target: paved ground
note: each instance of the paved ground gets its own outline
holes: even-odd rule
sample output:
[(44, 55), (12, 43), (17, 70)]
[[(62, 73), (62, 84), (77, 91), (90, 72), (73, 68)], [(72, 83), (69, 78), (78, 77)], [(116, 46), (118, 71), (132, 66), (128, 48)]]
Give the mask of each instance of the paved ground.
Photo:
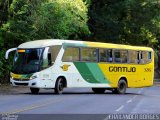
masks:
[[(106, 114), (110, 113), (114, 114), (125, 113), (139, 113), (160, 113), (160, 88), (159, 84), (157, 84), (152, 87), (133, 89), (128, 89), (126, 94), (122, 95), (118, 95), (114, 94), (107, 90), (105, 94), (94, 94), (91, 90), (90, 88), (69, 88), (64, 90), (64, 94), (60, 95), (58, 95), (54, 94), (54, 90), (41, 90), (39, 95), (34, 95), (30, 94), (30, 92), (28, 88), (24, 88), (20, 87), (19, 88), (9, 87), (8, 86), (1, 88), (0, 97), (0, 114), (39, 114), (67, 114), (71, 115), (76, 114), (91, 114), (93, 118), (97, 117), (93, 115), (95, 114)], [(99, 116), (104, 118), (106, 116)], [(72, 117), (75, 119), (73, 115)]]

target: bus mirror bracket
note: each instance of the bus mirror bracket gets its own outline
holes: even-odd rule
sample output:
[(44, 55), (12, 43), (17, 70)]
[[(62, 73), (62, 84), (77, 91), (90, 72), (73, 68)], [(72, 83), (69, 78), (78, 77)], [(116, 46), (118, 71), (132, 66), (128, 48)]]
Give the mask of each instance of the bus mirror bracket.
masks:
[(8, 59), (9, 53), (13, 51), (16, 51), (18, 49), (16, 48), (10, 48), (12, 49), (8, 49), (5, 54), (5, 59)]

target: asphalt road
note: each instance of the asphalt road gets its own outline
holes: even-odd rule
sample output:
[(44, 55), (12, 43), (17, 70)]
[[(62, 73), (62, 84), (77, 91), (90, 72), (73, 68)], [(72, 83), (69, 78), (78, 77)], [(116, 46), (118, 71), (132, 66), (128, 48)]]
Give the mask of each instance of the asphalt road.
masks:
[[(62, 95), (58, 95), (54, 94), (54, 90), (41, 90), (39, 94), (37, 95), (32, 95), (28, 89), (22, 90), (19, 88), (15, 91), (10, 94), (11, 93), (5, 94), (5, 93), (0, 95), (0, 114), (40, 114), (71, 114), (89, 114), (93, 115), (98, 114), (116, 114), (123, 113), (132, 114), (136, 113), (140, 114), (149, 113), (160, 113), (160, 86), (152, 86), (154, 87), (140, 88), (132, 89), (134, 88), (127, 89), (127, 93), (123, 95), (112, 94), (110, 91), (106, 91), (106, 93), (104, 94), (94, 94), (91, 90), (90, 88), (69, 88), (65, 89), (63, 94)], [(97, 118), (94, 115), (93, 118)]]

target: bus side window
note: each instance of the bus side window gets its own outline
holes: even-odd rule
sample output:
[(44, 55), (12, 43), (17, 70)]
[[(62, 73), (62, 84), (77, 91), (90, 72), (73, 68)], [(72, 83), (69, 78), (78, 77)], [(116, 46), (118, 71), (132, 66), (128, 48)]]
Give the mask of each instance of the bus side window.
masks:
[(45, 53), (44, 53), (46, 57), (45, 58), (43, 61), (42, 66), (44, 68), (50, 67), (50, 66), (54, 64), (55, 61), (60, 50), (61, 46), (57, 45), (55, 46), (51, 46), (46, 49)]
[(99, 61), (102, 62), (106, 62), (107, 61), (106, 52), (105, 54), (105, 49), (99, 49), (99, 57), (100, 57)]
[(97, 62), (98, 60), (98, 54), (97, 56), (98, 49), (94, 48), (81, 48), (81, 61), (92, 62)]
[(138, 62), (138, 56), (137, 53), (138, 55), (137, 51), (133, 50), (129, 50), (129, 63), (133, 63), (137, 64)]
[(145, 62), (145, 56), (146, 56), (144, 51), (138, 51), (139, 59), (139, 64), (144, 64)]
[(127, 57), (128, 59), (128, 51), (126, 50), (122, 50), (120, 51), (121, 55), (121, 62), (123, 63), (127, 63), (128, 61)]
[(142, 51), (141, 54), (142, 58), (141, 59), (141, 63), (144, 64), (151, 62), (151, 52), (146, 51)]
[(149, 51), (148, 54), (148, 62), (151, 62), (152, 60), (152, 52)]
[(120, 52), (120, 50), (114, 50), (114, 61), (117, 63), (121, 63)]
[(63, 56), (62, 61), (66, 62), (79, 61), (79, 48), (77, 47), (70, 47), (66, 48)]
[(57, 46), (53, 46), (49, 49), (51, 49), (51, 65), (54, 64), (55, 61), (61, 48), (61, 46), (59, 45), (55, 45)]
[(151, 60), (152, 59), (152, 55), (151, 52), (148, 52), (148, 59)]
[(102, 62), (112, 62), (113, 61), (112, 54), (112, 50), (110, 49), (99, 49), (99, 55), (100, 57), (99, 61)]
[(114, 50), (114, 61), (117, 63), (127, 63), (128, 61), (128, 51), (126, 50)]

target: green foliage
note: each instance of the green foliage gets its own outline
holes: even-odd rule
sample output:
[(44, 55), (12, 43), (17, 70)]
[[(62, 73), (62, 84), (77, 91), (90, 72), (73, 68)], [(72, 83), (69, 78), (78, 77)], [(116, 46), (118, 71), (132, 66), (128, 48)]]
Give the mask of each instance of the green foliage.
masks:
[(89, 0), (85, 0), (85, 4), (82, 0), (75, 0), (77, 1), (69, 0), (0, 0), (0, 7), (2, 6), (3, 9), (0, 8), (0, 12), (5, 14), (0, 14), (0, 45), (2, 49), (0, 51), (0, 78), (5, 79), (6, 79), (6, 74), (10, 69), (12, 62), (8, 62), (4, 59), (4, 55), (5, 51), (9, 48), (16, 47), (20, 44), (27, 41), (39, 39), (57, 38), (58, 39), (81, 39), (85, 37), (85, 36), (89, 34), (89, 30), (87, 24), (88, 19), (87, 12), (87, 5), (89, 5)]
[(160, 36), (160, 11), (159, 13), (160, 7), (160, 2), (157, 1), (159, 0), (105, 0), (97, 1), (99, 0), (94, 0), (91, 5), (89, 13), (90, 16), (89, 27), (92, 33), (92, 37), (97, 41), (101, 41), (117, 43), (121, 43), (138, 45), (142, 45), (153, 46), (157, 45), (159, 36)]
[(5, 53), (5, 49), (1, 49), (0, 52), (0, 83), (5, 83), (9, 81), (8, 77), (9, 79), (9, 71), (11, 67), (11, 64), (10, 65), (9, 61), (12, 62), (10, 61), (12, 60), (6, 61), (4, 57)]
[(0, 0), (0, 26), (1, 28), (2, 24), (6, 23), (8, 19), (8, 11), (9, 7), (12, 2), (12, 0)]
[(28, 0), (13, 0), (13, 1), (9, 9), (9, 19), (7, 23), (3, 25), (1, 30), (3, 40), (6, 39), (3, 41), (5, 48), (15, 47), (20, 44), (27, 41), (38, 39), (52, 38), (65, 39), (81, 39), (85, 37), (89, 32), (87, 24), (88, 19), (87, 14), (87, 8), (82, 0), (78, 0), (74, 1), (70, 0), (36, 0), (32, 1)]
[(80, 0), (72, 1), (74, 0), (50, 0), (50, 1), (43, 4), (40, 7), (33, 17), (35, 20), (34, 26), (35, 30), (36, 38), (40, 39), (45, 38), (49, 38), (68, 39), (80, 39), (84, 37), (84, 35), (88, 35), (89, 32), (87, 24), (88, 17), (87, 16), (87, 8), (84, 3)]
[[(4, 45), (6, 48), (15, 47), (19, 44), (26, 41), (31, 40), (33, 39), (31, 35), (31, 34), (33, 30), (33, 26), (32, 28), (33, 23), (30, 17), (32, 13), (34, 10), (32, 2), (29, 0), (13, 0), (13, 1), (9, 9), (9, 19), (7, 23), (2, 25), (2, 37), (5, 39), (4, 44)], [(34, 0), (36, 1), (38, 0)]]
[(83, 0), (84, 4), (88, 7), (90, 6), (92, 0)]

